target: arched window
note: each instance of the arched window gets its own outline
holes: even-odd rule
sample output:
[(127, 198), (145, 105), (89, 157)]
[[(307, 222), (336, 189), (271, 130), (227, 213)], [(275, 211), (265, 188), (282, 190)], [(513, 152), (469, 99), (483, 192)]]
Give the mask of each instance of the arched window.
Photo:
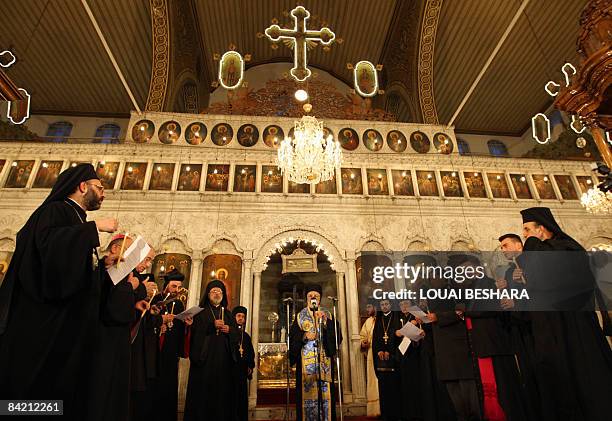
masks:
[(73, 127), (72, 123), (64, 121), (60, 121), (49, 125), (46, 135), (52, 142), (65, 142), (70, 135)]
[(490, 155), (495, 156), (508, 156), (508, 151), (506, 145), (502, 142), (498, 140), (489, 140), (487, 143)]
[(470, 146), (469, 145), (465, 140), (461, 139), (457, 139), (458, 151), (460, 155), (467, 155), (471, 154)]
[(118, 143), (119, 139), (120, 127), (115, 124), (106, 124), (99, 126), (96, 130), (95, 136), (94, 143)]

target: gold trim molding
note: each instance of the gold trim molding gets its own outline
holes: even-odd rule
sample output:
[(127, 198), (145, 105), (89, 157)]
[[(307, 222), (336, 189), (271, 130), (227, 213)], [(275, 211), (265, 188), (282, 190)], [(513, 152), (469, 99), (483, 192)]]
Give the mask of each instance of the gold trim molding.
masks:
[(427, 0), (423, 17), (419, 47), (418, 75), (419, 95), (419, 99), (424, 123), (429, 124), (438, 124), (438, 118), (435, 103), (433, 85), (433, 73), (434, 57), (436, 33), (439, 19), (440, 11), (442, 7), (443, 0)]
[(162, 111), (167, 90), (169, 72), (170, 40), (169, 17), (167, 0), (150, 0), (151, 12), (153, 51), (152, 57), (151, 76), (149, 91), (145, 109), (148, 111)]

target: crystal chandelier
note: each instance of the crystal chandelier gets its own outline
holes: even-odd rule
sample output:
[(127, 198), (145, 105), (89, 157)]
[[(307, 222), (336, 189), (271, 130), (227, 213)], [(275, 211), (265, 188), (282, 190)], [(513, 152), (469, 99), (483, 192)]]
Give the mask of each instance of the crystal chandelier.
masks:
[(277, 164), (283, 174), (287, 174), (288, 180), (302, 184), (307, 183), (314, 184), (332, 179), (335, 174), (335, 169), (340, 168), (342, 161), (342, 154), (339, 142), (333, 140), (331, 135), (324, 139), (323, 122), (318, 121), (315, 117), (305, 115), (299, 121), (295, 121), (294, 138), (287, 137), (283, 140), (278, 151)]
[(601, 213), (612, 213), (612, 192), (607, 192), (605, 193), (597, 187), (595, 187), (590, 189), (582, 195), (581, 200), (581, 204), (585, 207), (588, 212), (596, 214)]

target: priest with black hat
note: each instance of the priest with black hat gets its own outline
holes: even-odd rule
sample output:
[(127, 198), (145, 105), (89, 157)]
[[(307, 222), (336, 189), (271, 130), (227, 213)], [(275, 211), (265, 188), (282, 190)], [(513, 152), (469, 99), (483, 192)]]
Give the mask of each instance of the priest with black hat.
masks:
[(335, 390), (334, 386), (336, 345), (336, 332), (338, 332), (338, 346), (341, 341), (339, 326), (328, 311), (320, 306), (322, 291), (321, 284), (310, 284), (305, 287), (307, 306), (297, 314), (290, 329), (289, 338), (290, 342), (289, 359), (291, 365), (296, 365), (296, 420), (302, 421), (335, 420)]
[[(184, 357), (185, 323), (173, 317), (185, 311), (185, 305), (178, 295), (183, 283), (185, 276), (175, 268), (165, 274), (162, 293), (155, 296), (153, 300), (153, 308), (160, 307), (162, 323), (158, 332), (159, 342), (159, 376), (155, 383), (155, 413), (153, 419), (161, 421), (169, 421), (176, 420), (178, 408), (178, 367), (180, 357)], [(162, 306), (158, 303), (172, 298), (178, 298)]]
[(248, 381), (252, 379), (252, 373), (255, 366), (255, 354), (250, 335), (246, 331), (246, 325), (247, 309), (243, 306), (237, 306), (232, 311), (238, 330), (238, 347), (237, 351), (238, 363), (236, 366), (236, 386), (237, 412), (237, 420), (248, 421)]
[(193, 319), (193, 323), (190, 328), (190, 347), (189, 351), (190, 367), (184, 417), (184, 421), (234, 421), (237, 413), (237, 400), (235, 394), (235, 380), (233, 376), (238, 359), (236, 353), (238, 347), (239, 333), (231, 313), (227, 308), (227, 299), (226, 288), (222, 281), (215, 279), (208, 283), (199, 306), (203, 309)]
[[(609, 394), (612, 389), (612, 352), (593, 310), (594, 295), (598, 292), (589, 264), (588, 255), (583, 247), (560, 228), (549, 208), (535, 207), (521, 211), (523, 218), (523, 236), (525, 240), (523, 252), (516, 261), (522, 269), (531, 301), (530, 306), (535, 310), (530, 313), (534, 343), (535, 368), (541, 404), (541, 415), (544, 419), (603, 420), (609, 419)], [(607, 312), (603, 311), (604, 327), (609, 330), (609, 320)]]
[(86, 373), (83, 366), (91, 351), (90, 328), (97, 320), (96, 286), (99, 275), (96, 248), (100, 245), (99, 232), (116, 232), (117, 220), (111, 217), (87, 222), (87, 212), (99, 209), (104, 199), (104, 189), (92, 164), (80, 164), (61, 173), (47, 198), (32, 214), (17, 235), (15, 252), (0, 290), (0, 395), (4, 399), (63, 399), (65, 419), (83, 419), (79, 413), (82, 409)]

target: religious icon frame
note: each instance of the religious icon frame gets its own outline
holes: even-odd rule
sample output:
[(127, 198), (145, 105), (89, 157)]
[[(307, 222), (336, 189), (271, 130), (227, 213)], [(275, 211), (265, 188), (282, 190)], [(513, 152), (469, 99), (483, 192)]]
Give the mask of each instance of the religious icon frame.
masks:
[[(517, 172), (515, 173), (509, 173), (510, 183), (509, 187), (511, 187), (514, 192), (515, 196), (518, 200), (534, 200), (535, 198), (534, 192), (532, 190), (528, 178), (529, 174), (525, 173)], [(514, 183), (525, 183), (525, 185), (529, 194), (529, 197), (520, 197), (519, 192), (516, 187)], [(524, 176), (525, 180), (521, 180)]]
[[(539, 199), (545, 201), (557, 201), (559, 200), (556, 193), (552, 180), (549, 174), (543, 173), (536, 173), (531, 175), (534, 187)], [(552, 193), (553, 198), (547, 197), (542, 197), (542, 193), (546, 192), (539, 187), (540, 178), (542, 182), (547, 183)]]
[[(599, 184), (599, 180), (593, 180), (593, 177), (590, 175), (575, 175), (575, 178), (579, 188), (582, 194), (587, 193), (587, 191), (593, 188)], [(585, 179), (585, 183), (581, 183), (581, 179)], [(591, 184), (587, 183), (587, 179), (591, 181)]]
[[(442, 193), (444, 198), (453, 200), (460, 199), (464, 199), (466, 196), (466, 189), (463, 188), (463, 182), (466, 180), (462, 180), (462, 171), (455, 169), (439, 169), (440, 179), (440, 187), (442, 188), (438, 191)], [(449, 189), (447, 193), (447, 187), (445, 189), (444, 178), (447, 174), (452, 178), (456, 178), (458, 185), (458, 194), (456, 195)], [(449, 195), (452, 193), (454, 195)]]
[[(152, 191), (171, 191), (174, 186), (174, 176), (176, 172), (177, 164), (176, 162), (153, 162), (151, 174), (147, 188), (147, 190)], [(166, 179), (165, 183), (159, 180), (160, 174), (163, 170), (169, 169), (171, 167), (170, 176), (170, 182), (168, 187), (166, 187), (168, 184)]]
[[(56, 181), (59, 175), (64, 167), (65, 161), (63, 160), (47, 159), (49, 160), (41, 160), (36, 171), (32, 185), (32, 189), (48, 189), (52, 188)], [(49, 173), (48, 177), (54, 178), (52, 182), (47, 181), (45, 184), (40, 178), (43, 171)], [(54, 164), (54, 168), (49, 169), (48, 164)], [(55, 175), (51, 170), (52, 171), (56, 171)], [(47, 165), (46, 167), (44, 166), (45, 162)], [(58, 169), (57, 164), (60, 164)]]
[[(460, 171), (462, 177), (465, 184), (464, 198), (465, 197), (471, 200), (485, 200), (489, 199), (487, 188), (487, 180), (485, 180), (486, 176), (485, 172), (477, 169), (470, 170), (464, 170)], [(484, 196), (478, 196), (472, 194), (476, 191), (471, 189), (471, 185), (468, 181), (475, 177), (478, 178), (482, 181)]]
[[(179, 170), (176, 187), (175, 186), (176, 191), (184, 193), (196, 193), (201, 191), (204, 180), (203, 171), (206, 167), (202, 162), (178, 162)], [(188, 185), (191, 178), (191, 184), (193, 188), (188, 189), (180, 188), (183, 185)], [(197, 177), (197, 189), (193, 185), (196, 180)]]
[[(556, 173), (551, 174), (553, 178), (558, 190), (560, 194), (560, 201), (571, 201), (580, 200), (580, 196), (579, 191), (580, 191), (580, 187), (577, 182), (574, 178), (573, 174), (565, 172), (560, 172)], [(567, 177), (569, 181), (570, 186), (573, 193), (575, 197), (566, 198), (564, 191), (561, 187), (560, 180)]]
[[(491, 194), (491, 200), (496, 200), (509, 201), (513, 200), (512, 194), (510, 188), (510, 183), (508, 173), (505, 171), (497, 172), (493, 171), (491, 172), (487, 171), (483, 173), (487, 183), (488, 183)], [(507, 192), (507, 197), (497, 196), (494, 194), (499, 190), (496, 188), (494, 189), (495, 186), (492, 185), (492, 178), (501, 182), (502, 182), (505, 187), (505, 191)]]
[[(241, 162), (234, 164), (234, 175), (233, 179), (232, 192), (240, 194), (251, 194), (256, 193), (257, 189), (257, 175), (259, 170), (256, 162)], [(249, 180), (248, 178), (244, 184), (246, 189), (237, 189), (237, 187), (241, 187), (241, 176), (238, 172), (242, 173), (242, 170), (247, 177), (254, 176), (252, 190), (249, 187)], [(246, 173), (252, 171), (252, 175)]]
[[(8, 173), (5, 178), (3, 188), (26, 188), (33, 176), (34, 169), (36, 165), (36, 159), (18, 159), (12, 161), (7, 171)], [(25, 182), (21, 183), (22, 179), (18, 184), (18, 178), (27, 173)], [(19, 173), (20, 169), (22, 171), (20, 175)], [(13, 180), (11, 177), (14, 175)]]
[[(416, 197), (414, 182), (412, 176), (412, 170), (407, 168), (390, 168), (391, 178), (391, 182), (393, 186), (393, 196), (400, 197)], [(397, 184), (398, 184), (404, 179), (408, 180), (409, 189), (409, 194), (398, 193), (398, 188)]]
[[(101, 183), (106, 191), (115, 190), (115, 187), (119, 178), (119, 174), (121, 167), (122, 161), (106, 161), (101, 160), (96, 163), (96, 173), (100, 179)], [(109, 171), (110, 169), (111, 175), (105, 175), (108, 173), (100, 174), (100, 170)]]
[[(431, 170), (416, 168), (415, 167), (414, 171), (416, 178), (417, 184), (416, 182), (415, 191), (418, 191), (418, 197), (426, 197), (437, 198), (441, 197), (441, 187), (438, 183), (437, 175), (435, 170)], [(433, 175), (430, 177), (425, 176), (425, 179), (433, 180), (433, 185), (435, 186), (436, 194), (424, 194), (424, 190), (419, 183), (420, 179), (420, 174), (424, 174), (427, 173)]]
[[(132, 191), (143, 191), (145, 188), (145, 181), (148, 169), (149, 163), (141, 161), (126, 161), (123, 168), (123, 172), (121, 176), (120, 187), (121, 190)], [(129, 179), (130, 175), (134, 177), (134, 182), (141, 185), (139, 188), (132, 188), (127, 185), (133, 180)], [(133, 175), (134, 165), (138, 171), (136, 175)]]

